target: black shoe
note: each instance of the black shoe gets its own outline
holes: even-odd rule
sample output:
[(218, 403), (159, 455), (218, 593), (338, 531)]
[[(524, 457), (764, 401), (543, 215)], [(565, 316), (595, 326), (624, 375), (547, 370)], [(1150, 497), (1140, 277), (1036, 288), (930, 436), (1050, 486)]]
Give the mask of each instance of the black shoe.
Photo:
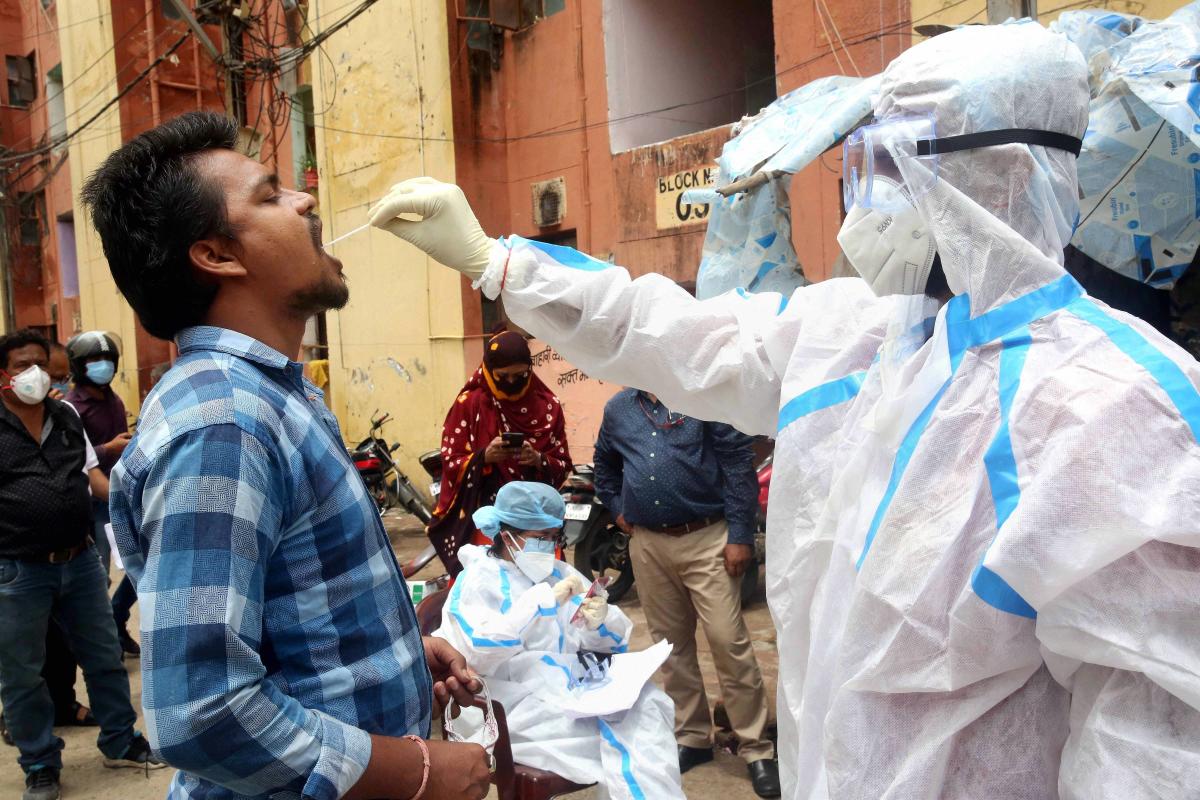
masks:
[(33, 768), (27, 773), (25, 782), (26, 788), (22, 796), (22, 800), (60, 800), (59, 770), (49, 767)]
[(128, 632), (125, 626), (119, 626), (118, 629), (119, 642), (122, 649), (122, 653), (134, 657), (140, 657), (141, 651), (140, 646), (137, 641), (132, 638)]
[(155, 757), (147, 740), (139, 732), (134, 738), (123, 756), (117, 759), (104, 758), (104, 766), (108, 768), (132, 768), (150, 770), (155, 770), (165, 768), (167, 764)]
[(762, 798), (778, 798), (782, 795), (777, 760), (768, 758), (748, 763), (748, 770), (755, 793)]
[(692, 768), (701, 764), (711, 762), (714, 758), (712, 748), (696, 748), (680, 745), (678, 748), (680, 771), (681, 774), (688, 772)]

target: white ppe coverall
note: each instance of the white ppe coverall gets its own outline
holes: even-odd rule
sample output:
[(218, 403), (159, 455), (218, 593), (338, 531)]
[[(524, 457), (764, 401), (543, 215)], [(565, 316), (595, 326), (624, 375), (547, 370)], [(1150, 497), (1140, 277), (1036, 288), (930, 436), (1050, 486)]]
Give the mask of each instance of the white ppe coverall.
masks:
[(631, 709), (614, 717), (572, 719), (563, 714), (558, 702), (570, 691), (573, 671), (578, 676), (578, 651), (625, 652), (633, 624), (619, 608), (609, 605), (606, 619), (596, 630), (575, 627), (570, 621), (584, 597), (580, 593), (557, 607), (551, 584), (576, 574), (586, 587), (589, 582), (570, 566), (559, 560), (549, 580), (534, 584), (512, 563), (489, 555), (485, 547), (469, 545), (459, 551), (463, 567), (444, 606), (442, 627), (434, 634), (449, 641), (486, 680), (492, 697), (504, 706), (515, 762), (556, 773), (579, 784), (600, 783), (607, 796), (621, 800), (683, 799), (673, 730), (674, 706), (664, 692), (648, 682)]
[[(860, 279), (837, 279), (800, 288), (793, 295), (732, 293), (699, 303), (664, 277), (648, 275), (632, 282), (625, 271), (565, 248), (514, 238), (498, 242), (479, 284), (489, 297), (501, 295), (510, 318), (595, 377), (652, 391), (678, 412), (778, 437), (768, 525), (767, 593), (778, 630), (780, 756), (785, 798), (1171, 799), (1200, 793), (1200, 400), (1197, 363), (1147, 325), (1091, 299), (1060, 265), (1078, 211), (1075, 161), (1069, 152), (1020, 143), (941, 154), (933, 187), (915, 200), (937, 247), (954, 299), (932, 312), (924, 333), (911, 298), (877, 298)], [(1066, 40), (1031, 23), (957, 29), (921, 43), (897, 58), (884, 74), (875, 116), (934, 115), (938, 137), (1014, 128), (1083, 136), (1089, 94), (1083, 58)], [(474, 658), (482, 650), (456, 640)]]

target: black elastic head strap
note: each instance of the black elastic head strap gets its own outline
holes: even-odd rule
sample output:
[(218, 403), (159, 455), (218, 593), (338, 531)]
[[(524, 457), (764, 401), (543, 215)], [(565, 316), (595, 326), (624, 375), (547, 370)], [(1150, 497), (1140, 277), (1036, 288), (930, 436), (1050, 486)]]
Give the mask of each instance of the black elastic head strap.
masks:
[(1013, 143), (1020, 143), (1064, 150), (1078, 157), (1082, 147), (1082, 141), (1078, 138), (1057, 132), (1016, 128), (980, 132), (942, 138), (922, 140), (917, 141), (917, 156), (927, 156)]

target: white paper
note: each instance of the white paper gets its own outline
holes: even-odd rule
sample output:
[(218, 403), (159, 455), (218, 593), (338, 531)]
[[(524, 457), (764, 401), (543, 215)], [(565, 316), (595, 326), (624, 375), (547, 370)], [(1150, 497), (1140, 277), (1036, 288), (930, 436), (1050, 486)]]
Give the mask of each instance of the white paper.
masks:
[(617, 654), (612, 656), (608, 669), (609, 681), (595, 688), (570, 693), (563, 702), (563, 711), (568, 718), (599, 717), (626, 711), (633, 706), (643, 687), (674, 649), (668, 641), (664, 640), (643, 651)]
[(118, 569), (124, 570), (123, 561), (116, 544), (114, 531), (111, 523), (106, 523), (104, 526), (105, 533), (110, 549), (112, 560)]

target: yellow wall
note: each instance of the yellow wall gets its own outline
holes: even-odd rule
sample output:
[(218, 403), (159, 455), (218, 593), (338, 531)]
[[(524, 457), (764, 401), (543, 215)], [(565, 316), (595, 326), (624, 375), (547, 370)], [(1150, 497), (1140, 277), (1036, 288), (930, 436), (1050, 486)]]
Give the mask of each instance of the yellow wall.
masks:
[[(1162, 19), (1191, 0), (1100, 0), (1081, 6), (1077, 0), (1037, 0), (1038, 20), (1046, 26), (1058, 17), (1062, 10), (1092, 8), (1141, 16), (1147, 19)], [(983, 23), (987, 21), (987, 0), (911, 0), (911, 18), (914, 24), (948, 24)], [(918, 35), (914, 35), (914, 43), (923, 39)]]
[[(424, 174), (448, 181), (455, 179), (445, 0), (379, 3), (328, 40), (324, 46), (329, 56), (312, 58), (321, 210), (327, 241), (366, 222), (368, 206), (380, 199), (394, 182)], [(351, 289), (350, 305), (327, 316), (330, 351), (330, 401), (348, 440), (356, 441), (366, 433), (373, 410), (391, 413), (396, 420), (383, 429), (387, 440), (400, 443), (399, 464), (420, 488), (427, 482), (415, 459), (422, 451), (438, 447), (444, 414), (464, 381), (463, 324), (459, 276), (387, 233), (371, 229), (339, 244), (334, 251), (344, 262)], [(345, 0), (314, 0), (309, 7), (309, 22), (317, 33), (344, 14)]]
[[(134, 314), (115, 286), (98, 236), (79, 201), (79, 194), (85, 180), (122, 141), (118, 107), (115, 103), (105, 114), (69, 142), (69, 162), (73, 198), (82, 323), (84, 330), (100, 329), (111, 331), (120, 337), (123, 348), (120, 369), (112, 385), (121, 396), (129, 412), (135, 415), (140, 406), (137, 385), (137, 358)], [(69, 131), (88, 119), (117, 94), (111, 0), (72, 0), (57, 5), (66, 110)]]

